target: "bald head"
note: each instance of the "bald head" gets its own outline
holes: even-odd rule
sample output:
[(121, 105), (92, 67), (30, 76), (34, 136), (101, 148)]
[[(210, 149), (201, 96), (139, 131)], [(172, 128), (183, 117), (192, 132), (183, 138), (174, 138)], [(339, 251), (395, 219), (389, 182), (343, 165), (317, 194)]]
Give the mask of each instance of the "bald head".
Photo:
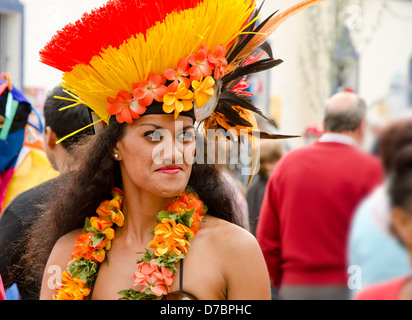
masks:
[(326, 104), (324, 124), (325, 129), (327, 132), (344, 133), (354, 131), (356, 131), (361, 125), (365, 116), (366, 110), (366, 105), (363, 99), (359, 98), (356, 94), (348, 92), (341, 92), (334, 95), (328, 100)]

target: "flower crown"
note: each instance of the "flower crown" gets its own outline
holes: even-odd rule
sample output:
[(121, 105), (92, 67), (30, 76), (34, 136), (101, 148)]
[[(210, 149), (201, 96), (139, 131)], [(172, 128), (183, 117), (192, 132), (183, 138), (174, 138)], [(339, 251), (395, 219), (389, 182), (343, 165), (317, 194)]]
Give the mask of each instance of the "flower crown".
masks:
[[(258, 129), (252, 112), (261, 113), (254, 105), (247, 92), (248, 82), (244, 81), (248, 74), (270, 69), (283, 61), (274, 59), (266, 39), (281, 23), (294, 14), (311, 5), (325, 0), (306, 0), (279, 14), (273, 14), (259, 25), (255, 25), (260, 13), (255, 0), (110, 0), (103, 6), (83, 15), (77, 22), (69, 24), (56, 34), (40, 53), (41, 62), (64, 72), (62, 85), (72, 97), (72, 107), (82, 104), (86, 105), (100, 118), (93, 125), (102, 120), (108, 124), (111, 117), (115, 116), (118, 122), (130, 123), (144, 114), (153, 113), (154, 106), (161, 104), (161, 113), (173, 113), (175, 118), (183, 112), (194, 111), (196, 121), (203, 122), (205, 129), (210, 128), (229, 130)], [(284, 138), (288, 136), (263, 133), (263, 138)], [(263, 56), (257, 52), (263, 50), (270, 56), (266, 59), (258, 60)]]
[(213, 55), (207, 48), (201, 45), (197, 53), (189, 55), (188, 59), (182, 58), (179, 61), (175, 69), (167, 69), (163, 74), (149, 73), (144, 81), (132, 84), (133, 93), (123, 90), (118, 93), (116, 98), (107, 97), (108, 104), (107, 111), (110, 115), (116, 116), (117, 121), (120, 123), (126, 122), (131, 123), (145, 113), (147, 109), (155, 101), (163, 103), (162, 108), (165, 114), (174, 112), (175, 120), (182, 111), (190, 111), (195, 104), (198, 109), (202, 108), (215, 93), (214, 87), (217, 80), (223, 76), (227, 65), (227, 61), (224, 55), (226, 50), (220, 44)]

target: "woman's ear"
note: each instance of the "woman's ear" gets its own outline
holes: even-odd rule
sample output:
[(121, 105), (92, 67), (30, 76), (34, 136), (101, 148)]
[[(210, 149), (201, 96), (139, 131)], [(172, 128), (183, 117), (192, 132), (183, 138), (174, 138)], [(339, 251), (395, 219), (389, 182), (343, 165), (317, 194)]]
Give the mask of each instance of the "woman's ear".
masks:
[(113, 158), (117, 161), (123, 160), (121, 158), (121, 155), (117, 147), (113, 149)]
[(400, 208), (396, 207), (392, 209), (391, 216), (391, 220), (394, 230), (404, 245), (408, 248), (412, 248), (412, 215)]
[(50, 150), (52, 150), (56, 147), (56, 143), (58, 140), (58, 138), (56, 134), (49, 125), (45, 129), (44, 141)]

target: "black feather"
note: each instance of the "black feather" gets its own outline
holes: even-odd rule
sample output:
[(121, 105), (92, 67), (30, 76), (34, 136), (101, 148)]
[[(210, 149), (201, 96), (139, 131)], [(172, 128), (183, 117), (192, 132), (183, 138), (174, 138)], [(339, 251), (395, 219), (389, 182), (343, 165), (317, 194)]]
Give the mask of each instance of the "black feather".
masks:
[(233, 106), (239, 106), (246, 109), (256, 113), (264, 117), (265, 117), (262, 113), (258, 108), (254, 106), (253, 102), (248, 96), (242, 95), (238, 95), (234, 92), (230, 91), (224, 91), (226, 92), (222, 92), (220, 98), (219, 97), (219, 102), (229, 103)]
[[(247, 34), (246, 37), (242, 37), (238, 39), (240, 40), (236, 42), (235, 46), (231, 52), (228, 58), (227, 59), (229, 65), (237, 56), (246, 45), (252, 40), (255, 35), (256, 34)], [(273, 13), (266, 19), (253, 30), (253, 32), (259, 32), (266, 24), (278, 11), (276, 11)]]
[(236, 69), (232, 72), (226, 75), (222, 78), (222, 82), (223, 86), (227, 86), (230, 83), (238, 78), (241, 78), (247, 75), (254, 73), (256, 73), (270, 69), (282, 63), (284, 61), (280, 59), (275, 59), (269, 58), (267, 59), (261, 60), (246, 66), (240, 67)]
[(239, 112), (235, 110), (231, 104), (227, 102), (221, 102), (220, 101), (219, 106), (216, 111), (223, 114), (227, 120), (234, 124), (241, 126), (252, 127), (251, 123), (240, 116)]
[(273, 55), (271, 47), (267, 41), (266, 41), (260, 46), (258, 47), (265, 52), (266, 52), (266, 53), (269, 57), (273, 59)]

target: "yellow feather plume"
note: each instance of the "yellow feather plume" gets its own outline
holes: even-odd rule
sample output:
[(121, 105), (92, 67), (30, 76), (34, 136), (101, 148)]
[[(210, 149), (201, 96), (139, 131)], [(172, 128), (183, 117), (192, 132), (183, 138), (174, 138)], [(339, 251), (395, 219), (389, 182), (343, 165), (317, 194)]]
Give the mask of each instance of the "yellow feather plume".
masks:
[(176, 68), (180, 58), (187, 58), (191, 53), (195, 53), (201, 44), (207, 47), (213, 53), (219, 45), (226, 47), (241, 33), (244, 26), (255, 9), (255, 1), (245, 0), (209, 0), (201, 3), (196, 7), (167, 15), (164, 21), (158, 23), (147, 31), (145, 35), (139, 34), (133, 36), (118, 48), (109, 47), (92, 59), (89, 65), (80, 64), (74, 67), (73, 70), (64, 74), (62, 86), (66, 88), (79, 97), (78, 100), (92, 109), (101, 118), (108, 123), (107, 102), (107, 97), (116, 98), (118, 92), (124, 90), (132, 93), (132, 84), (144, 81), (149, 72), (163, 74), (166, 69)]

